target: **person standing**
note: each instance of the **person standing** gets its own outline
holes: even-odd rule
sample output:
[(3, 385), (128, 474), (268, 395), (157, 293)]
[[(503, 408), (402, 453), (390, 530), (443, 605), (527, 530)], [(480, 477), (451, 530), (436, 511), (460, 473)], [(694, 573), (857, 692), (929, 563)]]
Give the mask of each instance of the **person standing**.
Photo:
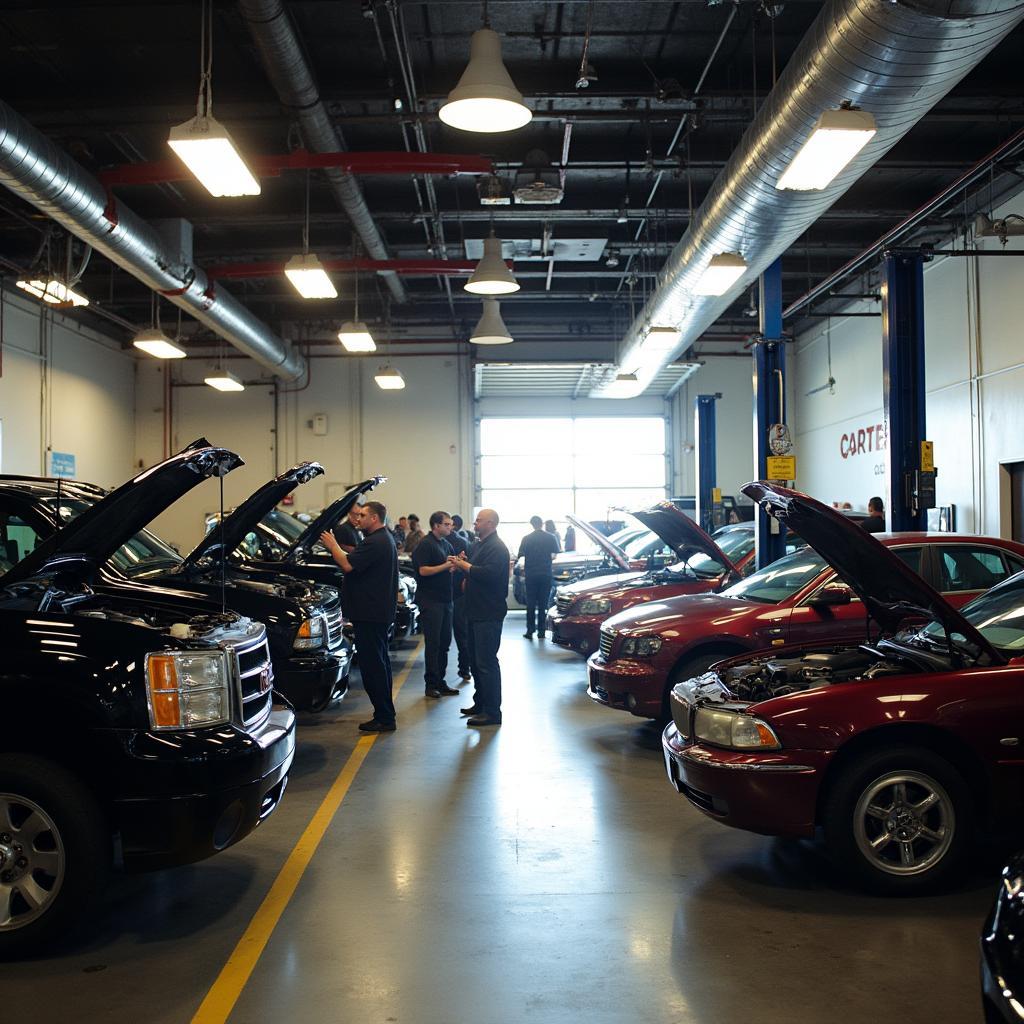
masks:
[[(453, 591), (453, 610), (452, 623), (458, 658), (458, 673), (461, 680), (466, 683), (471, 679), (470, 660), (470, 651), (465, 596), (463, 585), (466, 578), (465, 574), (456, 568), (452, 575)], [(447, 539), (456, 556), (466, 556), (469, 545), (464, 532), (453, 530)], [(461, 518), (456, 515), (452, 517), (454, 527), (456, 519), (461, 523)]]
[(403, 553), (412, 554), (425, 535), (420, 528), (420, 522), (419, 517), (411, 513), (408, 517), (408, 531), (403, 546)]
[(526, 602), (526, 639), (533, 639), (535, 627), (540, 639), (545, 639), (545, 621), (552, 584), (552, 559), (559, 549), (557, 537), (544, 530), (541, 518), (535, 515), (529, 521), (534, 530), (521, 541), (518, 556), (524, 559)]
[(860, 524), (863, 529), (870, 533), (876, 533), (885, 532), (886, 528), (884, 513), (884, 504), (882, 498), (877, 495), (869, 499), (868, 506), (868, 516)]
[(407, 517), (401, 516), (396, 524), (391, 531), (397, 547), (401, 549), (404, 543), (408, 528), (408, 522)]
[(566, 527), (564, 537), (563, 550), (568, 553), (575, 552), (576, 548), (576, 536), (575, 529), (571, 524)]
[(507, 613), (507, 598), (510, 562), (508, 549), (497, 534), (499, 519), (497, 512), (491, 509), (483, 509), (478, 513), (474, 526), (477, 539), (465, 556), (452, 556), (453, 564), (468, 575), (465, 582), (465, 596), (471, 656), (471, 669), (475, 687), (473, 704), (460, 712), (469, 716), (467, 725), (473, 727), (500, 725), (502, 721), (501, 706), (501, 672), (498, 657), (503, 621)]
[(396, 728), (396, 714), (393, 699), (393, 679), (387, 638), (396, 618), (398, 583), (397, 553), (393, 538), (386, 525), (387, 508), (378, 501), (368, 501), (362, 508), (360, 524), (364, 536), (357, 548), (350, 555), (344, 551), (332, 533), (324, 532), (320, 539), (345, 575), (346, 615), (353, 623), (363, 685), (373, 707), (373, 718), (357, 727), (364, 733), (394, 732)]
[(549, 519), (544, 522), (544, 530), (554, 538), (557, 546), (557, 553), (561, 553), (562, 549), (561, 543), (554, 521)]
[(333, 529), (334, 536), (342, 550), (349, 554), (359, 545), (363, 538), (359, 525), (361, 521), (362, 505), (356, 501), (349, 511), (347, 518), (343, 523)]
[(420, 620), (425, 646), (425, 697), (434, 698), (457, 694), (458, 690), (448, 686), (445, 681), (449, 649), (451, 644), (453, 608), (452, 578), (455, 568), (450, 559), (455, 553), (448, 539), (452, 529), (452, 519), (445, 511), (432, 512), (429, 520), (430, 530), (412, 554), (412, 565), (418, 581), (417, 600), (420, 610)]

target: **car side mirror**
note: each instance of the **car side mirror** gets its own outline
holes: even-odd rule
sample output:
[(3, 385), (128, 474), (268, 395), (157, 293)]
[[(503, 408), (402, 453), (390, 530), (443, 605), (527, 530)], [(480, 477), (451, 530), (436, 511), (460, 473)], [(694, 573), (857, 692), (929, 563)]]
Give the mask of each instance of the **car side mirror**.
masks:
[(851, 603), (853, 596), (850, 588), (843, 584), (831, 583), (821, 588), (809, 603), (811, 607), (819, 608), (846, 605)]

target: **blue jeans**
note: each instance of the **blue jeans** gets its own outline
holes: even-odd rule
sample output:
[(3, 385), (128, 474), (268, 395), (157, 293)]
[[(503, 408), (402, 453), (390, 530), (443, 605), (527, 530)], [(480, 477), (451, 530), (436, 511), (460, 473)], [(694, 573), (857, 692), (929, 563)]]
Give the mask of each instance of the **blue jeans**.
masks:
[(425, 651), (425, 690), (440, 689), (446, 686), (445, 677), (448, 659), (448, 654), (452, 639), (452, 604), (429, 601), (421, 601), (419, 605), (421, 629), (424, 637)]
[(501, 673), (498, 657), (503, 625), (502, 620), (469, 621), (470, 663), (475, 688), (474, 704), (480, 714), (501, 721)]

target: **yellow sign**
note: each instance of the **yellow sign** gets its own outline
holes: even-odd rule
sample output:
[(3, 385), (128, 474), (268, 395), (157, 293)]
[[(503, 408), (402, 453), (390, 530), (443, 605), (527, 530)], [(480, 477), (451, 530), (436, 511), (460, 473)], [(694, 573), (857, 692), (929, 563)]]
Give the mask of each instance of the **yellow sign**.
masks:
[(720, 504), (722, 500), (722, 492), (721, 488), (716, 487), (712, 489), (712, 504)]
[(796, 456), (769, 456), (766, 460), (766, 470), (767, 478), (771, 480), (782, 481), (796, 480)]
[(920, 467), (922, 472), (935, 472), (934, 457), (934, 446), (933, 442), (927, 441), (921, 441), (921, 463)]

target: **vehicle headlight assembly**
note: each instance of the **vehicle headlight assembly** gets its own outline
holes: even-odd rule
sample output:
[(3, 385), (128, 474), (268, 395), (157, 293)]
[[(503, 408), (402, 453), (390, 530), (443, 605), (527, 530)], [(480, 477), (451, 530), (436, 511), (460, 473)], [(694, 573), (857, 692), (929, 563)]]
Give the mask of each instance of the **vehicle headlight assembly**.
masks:
[(590, 599), (583, 601), (580, 607), (580, 614), (587, 615), (606, 615), (610, 613), (611, 609), (611, 603), (609, 599), (605, 598), (603, 599)]
[(326, 643), (327, 631), (325, 618), (321, 615), (317, 614), (303, 620), (298, 629), (293, 645), (294, 649), (299, 650), (314, 649), (322, 646)]
[(729, 749), (744, 750), (770, 750), (781, 749), (781, 744), (773, 730), (766, 722), (753, 716), (736, 712), (706, 708), (699, 708), (694, 721), (694, 732), (696, 740)]
[(230, 689), (231, 675), (228, 652), (217, 651), (165, 651), (148, 654), (146, 661), (147, 700), (151, 727), (155, 730), (177, 730), (225, 724), (230, 720)]
[(658, 653), (662, 646), (662, 637), (642, 637), (628, 638), (624, 640), (620, 649), (620, 653), (625, 656), (640, 657), (649, 657)]

